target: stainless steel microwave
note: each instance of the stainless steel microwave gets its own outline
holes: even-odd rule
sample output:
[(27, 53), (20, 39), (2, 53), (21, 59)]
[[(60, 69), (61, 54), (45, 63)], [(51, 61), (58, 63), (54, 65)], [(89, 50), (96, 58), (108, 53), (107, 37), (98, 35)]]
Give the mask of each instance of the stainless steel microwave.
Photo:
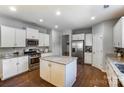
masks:
[(38, 46), (39, 44), (39, 40), (35, 39), (26, 39), (26, 46)]

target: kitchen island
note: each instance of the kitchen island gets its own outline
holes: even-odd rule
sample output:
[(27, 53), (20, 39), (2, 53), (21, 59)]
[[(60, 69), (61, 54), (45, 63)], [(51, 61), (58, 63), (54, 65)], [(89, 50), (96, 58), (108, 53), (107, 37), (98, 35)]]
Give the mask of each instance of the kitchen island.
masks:
[(49, 57), (45, 57), (40, 59), (40, 77), (50, 83), (56, 86), (61, 87), (71, 87), (74, 83), (76, 81), (77, 71), (77, 57), (73, 57), (61, 56), (51, 56)]

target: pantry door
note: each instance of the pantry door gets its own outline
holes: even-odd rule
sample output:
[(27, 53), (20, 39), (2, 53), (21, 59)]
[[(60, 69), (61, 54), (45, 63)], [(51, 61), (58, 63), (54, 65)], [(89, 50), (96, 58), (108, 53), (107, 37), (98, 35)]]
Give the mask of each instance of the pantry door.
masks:
[(103, 37), (102, 36), (97, 34), (93, 34), (93, 64), (92, 65), (102, 70), (103, 66), (102, 68), (103, 64)]

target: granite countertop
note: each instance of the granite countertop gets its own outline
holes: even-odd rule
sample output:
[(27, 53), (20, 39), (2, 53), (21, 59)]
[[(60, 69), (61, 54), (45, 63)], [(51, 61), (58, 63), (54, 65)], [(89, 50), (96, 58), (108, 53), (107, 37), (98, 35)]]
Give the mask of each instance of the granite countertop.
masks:
[(66, 65), (74, 61), (75, 60), (77, 60), (77, 57), (73, 57), (65, 56), (51, 56), (47, 57), (40, 58), (43, 60), (49, 61), (57, 63), (64, 65)]
[(0, 56), (0, 59), (7, 59), (19, 57), (26, 56), (28, 55), (20, 54), (18, 55), (14, 55), (4, 56)]
[(114, 54), (108, 54), (107, 57), (109, 58), (114, 62), (124, 63), (124, 57), (119, 57)]
[(117, 56), (113, 54), (109, 54), (108, 56), (107, 54), (108, 61), (109, 59), (110, 64), (115, 72), (119, 80), (124, 87), (124, 74), (119, 71), (119, 70), (115, 65), (116, 63), (123, 64), (124, 64), (124, 57), (117, 57)]

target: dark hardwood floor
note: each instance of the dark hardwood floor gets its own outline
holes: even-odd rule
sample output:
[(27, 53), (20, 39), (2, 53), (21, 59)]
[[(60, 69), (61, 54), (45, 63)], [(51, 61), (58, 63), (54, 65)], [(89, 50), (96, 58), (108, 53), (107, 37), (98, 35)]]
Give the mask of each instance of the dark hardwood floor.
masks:
[[(108, 87), (108, 84), (106, 74), (102, 72), (98, 69), (89, 65), (78, 65), (77, 79), (73, 86), (74, 87), (92, 87), (96, 86), (101, 87)], [(54, 87), (53, 85), (41, 79), (39, 75), (39, 70), (35, 70), (33, 71), (24, 73), (15, 77), (9, 79), (4, 81), (0, 81), (0, 86), (3, 87)]]
[(106, 73), (105, 73), (98, 69), (90, 65), (78, 65), (77, 72), (77, 79), (73, 86), (74, 87), (108, 87), (109, 86), (108, 83)]

